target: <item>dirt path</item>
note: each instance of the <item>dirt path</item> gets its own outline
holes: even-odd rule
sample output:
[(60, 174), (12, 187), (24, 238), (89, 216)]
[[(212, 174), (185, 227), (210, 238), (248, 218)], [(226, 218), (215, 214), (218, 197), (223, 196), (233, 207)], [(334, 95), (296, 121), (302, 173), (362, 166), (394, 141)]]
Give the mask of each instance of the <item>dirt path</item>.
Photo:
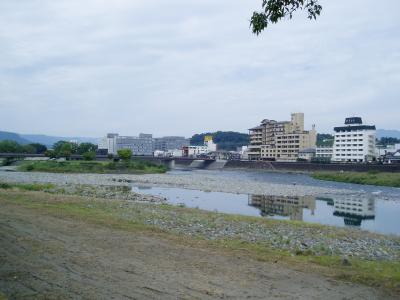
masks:
[(316, 275), (297, 272), (273, 263), (263, 263), (244, 257), (233, 256), (207, 249), (198, 249), (174, 244), (168, 240), (136, 233), (115, 230), (90, 224), (77, 220), (61, 219), (46, 215), (37, 211), (0, 202), (0, 291), (11, 299), (148, 299), (285, 299), (388, 299), (380, 291), (359, 285), (348, 284), (327, 279)]

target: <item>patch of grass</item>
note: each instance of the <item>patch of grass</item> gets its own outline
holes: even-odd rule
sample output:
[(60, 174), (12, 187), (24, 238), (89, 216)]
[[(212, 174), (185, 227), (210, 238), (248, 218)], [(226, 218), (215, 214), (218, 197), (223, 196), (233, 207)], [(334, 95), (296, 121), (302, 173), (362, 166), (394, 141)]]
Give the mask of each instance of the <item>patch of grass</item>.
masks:
[(0, 189), (17, 189), (25, 191), (45, 191), (54, 188), (54, 185), (49, 183), (43, 184), (32, 183), (32, 184), (9, 183), (0, 183)]
[(168, 169), (164, 166), (155, 164), (151, 162), (139, 160), (134, 160), (126, 162), (111, 162), (89, 161), (36, 161), (32, 162), (24, 161), (18, 166), (18, 170), (28, 172), (32, 171), (62, 173), (120, 173), (137, 174), (160, 173), (165, 173)]
[(7, 300), (7, 298), (4, 294), (0, 292), (0, 300)]
[(369, 185), (385, 186), (396, 187), (400, 187), (400, 173), (379, 172), (375, 171), (371, 171), (367, 172), (316, 172), (311, 175), (313, 178), (321, 180), (333, 181), (351, 183)]

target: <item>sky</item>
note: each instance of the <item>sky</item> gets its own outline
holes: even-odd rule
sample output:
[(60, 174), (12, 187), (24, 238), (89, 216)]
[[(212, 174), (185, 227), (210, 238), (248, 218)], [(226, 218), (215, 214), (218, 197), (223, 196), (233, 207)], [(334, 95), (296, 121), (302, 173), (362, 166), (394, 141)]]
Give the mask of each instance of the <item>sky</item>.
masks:
[(315, 124), (318, 132), (329, 133), (349, 116), (361, 116), (365, 122), (386, 129), (400, 129), (400, 4), (399, 0), (322, 0), (323, 14), (315, 21), (309, 21), (303, 12), (297, 13), (292, 20), (285, 20), (270, 27), (259, 36), (250, 33), (249, 20), (253, 11), (260, 9), (262, 0), (171, 0), (167, 1), (143, 0), (0, 0), (0, 130), (31, 134), (42, 134), (62, 136), (103, 136), (108, 132), (116, 132), (122, 135), (137, 135), (141, 132), (152, 133), (156, 136), (177, 135), (191, 136), (195, 133), (220, 130), (246, 132), (264, 119), (289, 120), (291, 112), (305, 112), (306, 129)]

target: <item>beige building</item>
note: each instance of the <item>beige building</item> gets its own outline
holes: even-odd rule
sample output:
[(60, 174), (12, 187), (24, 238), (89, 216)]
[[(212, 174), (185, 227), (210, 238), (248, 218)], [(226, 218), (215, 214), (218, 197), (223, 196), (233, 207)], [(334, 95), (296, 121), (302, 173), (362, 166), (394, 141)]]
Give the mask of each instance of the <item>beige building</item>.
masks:
[(297, 161), (299, 151), (308, 148), (316, 148), (316, 135), (315, 126), (309, 131), (304, 130), (304, 113), (291, 113), (291, 121), (279, 121), (264, 119), (259, 126), (249, 129), (250, 138), (249, 153), (249, 160), (266, 160), (289, 161)]

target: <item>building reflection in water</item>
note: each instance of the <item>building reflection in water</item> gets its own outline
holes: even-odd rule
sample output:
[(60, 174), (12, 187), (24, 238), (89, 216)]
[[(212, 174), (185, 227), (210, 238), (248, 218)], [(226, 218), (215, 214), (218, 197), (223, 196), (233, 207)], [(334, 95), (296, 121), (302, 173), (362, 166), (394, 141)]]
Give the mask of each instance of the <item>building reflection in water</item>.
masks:
[(313, 215), (315, 210), (316, 205), (316, 201), (314, 197), (288, 197), (280, 196), (258, 195), (249, 195), (249, 205), (255, 207), (260, 208), (262, 216), (272, 216), (276, 215), (289, 217), (291, 221), (292, 220), (296, 220), (303, 221), (303, 208), (306, 208), (310, 210)]
[(297, 196), (295, 197), (263, 195), (249, 195), (248, 204), (261, 210), (261, 216), (279, 216), (288, 217), (292, 220), (303, 221), (303, 210), (307, 209), (311, 211), (311, 215), (314, 215), (316, 211), (316, 202), (319, 201), (324, 202), (329, 206), (333, 206), (333, 216), (343, 217), (345, 226), (361, 226), (362, 220), (373, 219), (375, 218), (375, 201), (373, 198), (367, 199), (338, 197), (337, 199), (328, 198), (302, 197)]
[(345, 225), (352, 226), (361, 226), (362, 220), (375, 219), (375, 199), (363, 199), (357, 198), (359, 199), (338, 199), (334, 200), (334, 211), (333, 215), (343, 217)]

